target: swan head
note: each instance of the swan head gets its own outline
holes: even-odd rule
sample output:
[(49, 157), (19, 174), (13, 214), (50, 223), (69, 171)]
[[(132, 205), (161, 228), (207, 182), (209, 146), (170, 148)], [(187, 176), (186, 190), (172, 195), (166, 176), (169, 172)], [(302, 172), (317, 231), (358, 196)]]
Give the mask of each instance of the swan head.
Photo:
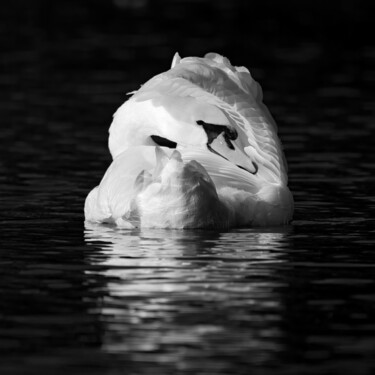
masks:
[(171, 69), (150, 79), (139, 90), (132, 93), (132, 97), (121, 106), (116, 112), (110, 129), (109, 146), (113, 158), (131, 147), (141, 145), (160, 146), (185, 150), (203, 150), (213, 153), (230, 162), (235, 167), (262, 178), (276, 183), (286, 178), (286, 165), (276, 133), (276, 126), (261, 101), (262, 96), (260, 87), (252, 78), (248, 70), (242, 67), (233, 67), (227, 59), (217, 54), (207, 54), (204, 58), (190, 57), (182, 59), (177, 53), (173, 59)]

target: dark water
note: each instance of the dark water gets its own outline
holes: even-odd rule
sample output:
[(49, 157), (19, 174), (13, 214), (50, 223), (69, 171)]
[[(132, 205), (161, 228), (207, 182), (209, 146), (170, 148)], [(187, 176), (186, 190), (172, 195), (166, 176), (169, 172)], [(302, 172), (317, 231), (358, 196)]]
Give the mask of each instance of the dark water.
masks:
[[(322, 8), (322, 2), (295, 10), (296, 3), (269, 11), (270, 2), (250, 5), (262, 16), (252, 18), (247, 2), (175, 2), (161, 1), (157, 8), (149, 2), (98, 1), (33, 2), (16, 1), (2, 7), (0, 29), (1, 52), (0, 87), (1, 138), (0, 161), (1, 240), (0, 261), (0, 374), (17, 374), (371, 374), (375, 369), (375, 196), (374, 192), (375, 68), (375, 48), (367, 34), (366, 12), (344, 0), (341, 8)], [(176, 49), (183, 55), (200, 55), (212, 49), (229, 56), (234, 64), (249, 66), (264, 88), (266, 102), (277, 121), (289, 164), (290, 186), (296, 200), (295, 219), (290, 227), (232, 230), (228, 232), (143, 230), (129, 232), (103, 226), (84, 226), (82, 209), (87, 192), (98, 183), (110, 161), (106, 141), (112, 113), (125, 100), (126, 94), (155, 74), (167, 68)]]

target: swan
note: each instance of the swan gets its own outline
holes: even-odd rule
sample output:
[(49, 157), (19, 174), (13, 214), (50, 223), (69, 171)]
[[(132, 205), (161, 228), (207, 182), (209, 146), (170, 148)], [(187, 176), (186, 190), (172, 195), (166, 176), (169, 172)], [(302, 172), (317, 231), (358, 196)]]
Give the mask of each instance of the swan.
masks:
[(85, 221), (97, 223), (111, 223), (123, 228), (212, 228), (227, 229), (233, 227), (277, 226), (288, 224), (293, 216), (293, 197), (288, 187), (287, 164), (277, 132), (276, 124), (262, 100), (262, 90), (247, 68), (232, 66), (228, 59), (216, 53), (209, 53), (202, 57), (190, 57), (182, 58), (176, 52), (169, 70), (150, 79), (137, 90), (130, 93), (131, 97), (115, 112), (109, 131), (108, 145), (113, 160), (100, 183), (88, 195), (85, 202)]

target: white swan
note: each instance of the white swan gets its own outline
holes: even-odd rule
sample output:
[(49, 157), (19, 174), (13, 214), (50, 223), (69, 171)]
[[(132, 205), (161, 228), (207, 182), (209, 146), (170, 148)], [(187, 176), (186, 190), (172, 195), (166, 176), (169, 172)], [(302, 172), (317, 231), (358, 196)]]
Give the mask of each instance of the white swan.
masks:
[(293, 198), (287, 186), (287, 167), (275, 123), (262, 101), (262, 90), (245, 67), (233, 67), (225, 57), (210, 52), (204, 58), (190, 57), (181, 59), (177, 53), (174, 57), (171, 69), (150, 79), (117, 110), (110, 128), (109, 147), (113, 160), (99, 186), (90, 191), (85, 203), (85, 219), (91, 222), (110, 222), (122, 227), (197, 228), (227, 228), (237, 226), (266, 226), (287, 224), (293, 217)]

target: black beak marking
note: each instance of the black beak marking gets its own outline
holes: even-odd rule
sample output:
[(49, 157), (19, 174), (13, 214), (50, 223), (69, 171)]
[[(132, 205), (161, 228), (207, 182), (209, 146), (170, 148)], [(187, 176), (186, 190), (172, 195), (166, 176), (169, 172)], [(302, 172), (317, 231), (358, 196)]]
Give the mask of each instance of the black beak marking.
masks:
[[(229, 160), (223, 156), (219, 153), (212, 149), (210, 145), (220, 134), (224, 133), (224, 139), (229, 149), (233, 150), (235, 149), (231, 141), (231, 140), (235, 140), (238, 138), (238, 134), (236, 130), (227, 126), (215, 124), (207, 123), (202, 120), (199, 120), (195, 122), (204, 128), (208, 138), (207, 146), (210, 151), (222, 157), (227, 160)], [(252, 165), (254, 166), (255, 171), (253, 172), (242, 166), (238, 165), (236, 166), (250, 173), (255, 175), (258, 171), (259, 167), (256, 163), (252, 161)]]
[(227, 127), (229, 126), (215, 124), (207, 123), (202, 120), (199, 120), (195, 122), (201, 126), (203, 126), (208, 138), (208, 145), (212, 143), (214, 139), (216, 139), (220, 134), (224, 133), (224, 139), (227, 145), (230, 149), (234, 150), (234, 147), (230, 140), (234, 140), (238, 138), (238, 134), (236, 130), (232, 128)]
[(177, 146), (177, 143), (169, 140), (169, 139), (164, 138), (156, 135), (151, 135), (151, 139), (158, 145), (164, 147), (173, 148), (174, 150)]

